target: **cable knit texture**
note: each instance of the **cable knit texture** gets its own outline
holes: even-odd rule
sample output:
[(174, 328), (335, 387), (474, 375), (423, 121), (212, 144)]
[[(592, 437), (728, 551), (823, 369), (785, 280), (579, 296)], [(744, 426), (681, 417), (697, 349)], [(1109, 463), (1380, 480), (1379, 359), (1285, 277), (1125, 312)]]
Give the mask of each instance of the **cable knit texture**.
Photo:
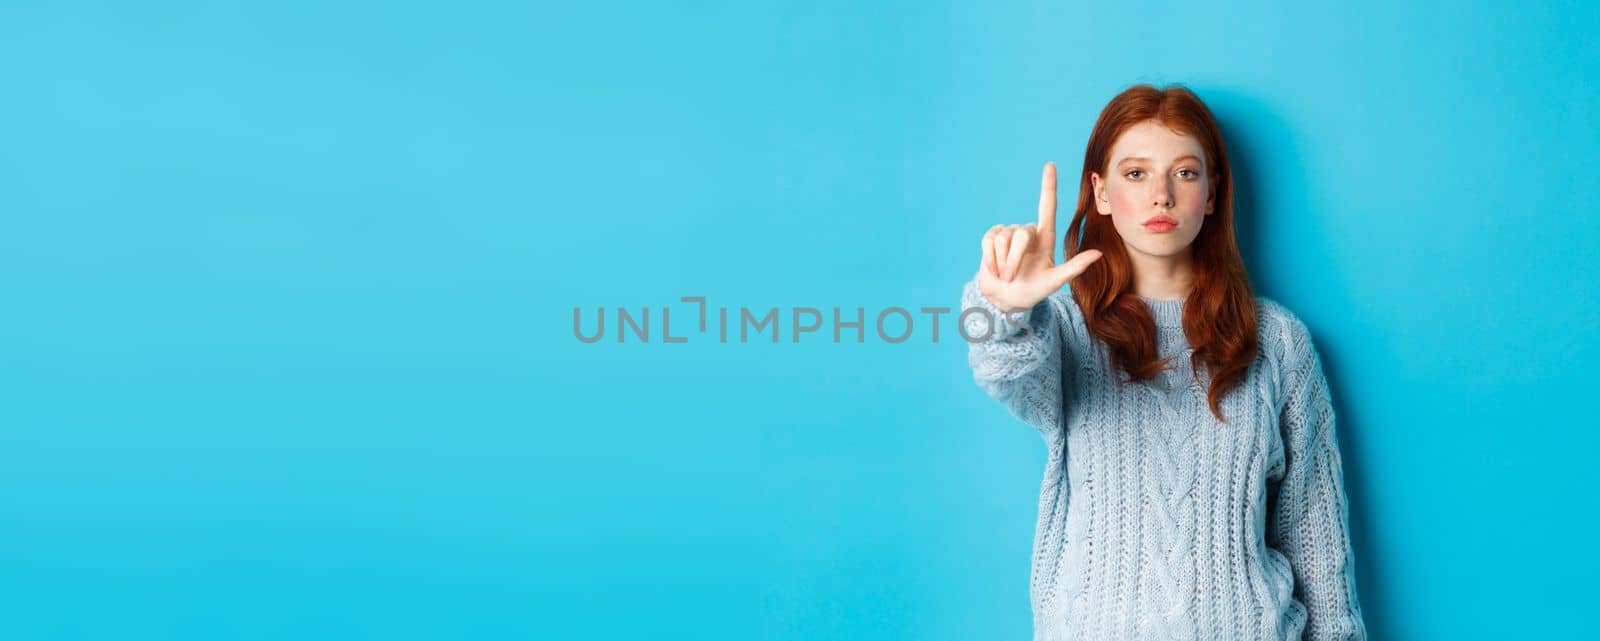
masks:
[(1030, 578), (1035, 640), (1247, 640), (1363, 641), (1367, 636), (1355, 588), (1341, 461), (1326, 378), (1306, 325), (1276, 301), (1257, 296), (1260, 351), (1244, 381), (1220, 402), (1228, 423), (1219, 422), (1207, 407), (1208, 373), (1195, 380), (1187, 358), (1193, 353), (1182, 330), (1183, 301), (1141, 298), (1155, 316), (1161, 356), (1177, 356), (1155, 380), (1120, 384), (1126, 375), (1112, 368), (1106, 344), (1090, 338), (1083, 316), (1067, 287), (1030, 309), (1004, 314), (982, 296), (974, 279), (964, 287), (962, 309), (983, 308), (961, 318), (969, 343), (969, 362), (978, 386), (1041, 434), (1049, 450), (1041, 488)]

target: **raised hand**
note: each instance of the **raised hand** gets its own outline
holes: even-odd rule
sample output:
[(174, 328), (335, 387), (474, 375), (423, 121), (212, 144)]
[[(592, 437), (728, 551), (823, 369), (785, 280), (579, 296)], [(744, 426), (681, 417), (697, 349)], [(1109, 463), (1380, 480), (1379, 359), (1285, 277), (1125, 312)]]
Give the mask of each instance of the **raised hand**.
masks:
[(992, 303), (1004, 312), (1031, 308), (1058, 290), (1103, 255), (1099, 250), (1084, 250), (1060, 265), (1055, 263), (1056, 170), (1054, 163), (1045, 163), (1042, 180), (1037, 222), (1021, 225), (998, 224), (988, 230), (982, 240), (982, 258), (977, 278), (980, 291)]

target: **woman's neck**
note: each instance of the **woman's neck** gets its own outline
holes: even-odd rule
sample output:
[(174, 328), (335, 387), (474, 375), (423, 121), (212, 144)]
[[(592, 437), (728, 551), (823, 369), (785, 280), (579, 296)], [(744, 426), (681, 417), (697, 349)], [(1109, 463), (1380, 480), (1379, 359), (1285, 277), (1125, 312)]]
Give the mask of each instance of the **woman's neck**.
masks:
[(1193, 286), (1194, 274), (1191, 248), (1186, 248), (1178, 254), (1171, 256), (1154, 256), (1137, 252), (1130, 248), (1128, 254), (1133, 264), (1135, 281), (1135, 290), (1137, 294), (1146, 298), (1158, 300), (1180, 300), (1186, 298)]

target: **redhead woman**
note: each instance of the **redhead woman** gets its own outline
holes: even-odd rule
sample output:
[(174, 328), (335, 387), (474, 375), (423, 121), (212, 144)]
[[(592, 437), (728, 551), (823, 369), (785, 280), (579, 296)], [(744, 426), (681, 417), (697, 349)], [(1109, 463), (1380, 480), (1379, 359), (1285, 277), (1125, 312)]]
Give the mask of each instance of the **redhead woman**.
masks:
[(1037, 223), (994, 226), (983, 236), (980, 269), (963, 290), (963, 310), (982, 309), (962, 316), (973, 376), (981, 388), (1041, 434), (1048, 448), (1032, 556), (1031, 593), (1036, 640), (1079, 639), (1087, 641), (1170, 639), (1359, 641), (1367, 638), (1355, 584), (1336, 422), (1320, 358), (1305, 324), (1280, 303), (1254, 294), (1235, 240), (1232, 178), (1224, 142), (1208, 107), (1186, 88), (1139, 85), (1120, 93), (1102, 111), (1087, 144), (1077, 204), (1062, 241), (1064, 262), (1056, 262), (1056, 169), (1044, 165)]

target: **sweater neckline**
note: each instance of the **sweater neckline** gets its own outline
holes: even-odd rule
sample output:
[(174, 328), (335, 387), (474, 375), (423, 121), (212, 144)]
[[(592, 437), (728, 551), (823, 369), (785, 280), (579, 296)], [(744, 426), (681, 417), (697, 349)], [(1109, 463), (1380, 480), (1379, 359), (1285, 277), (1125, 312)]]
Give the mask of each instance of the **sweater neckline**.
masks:
[(1163, 328), (1182, 328), (1183, 310), (1186, 299), (1156, 299), (1135, 294), (1151, 309), (1157, 326)]

